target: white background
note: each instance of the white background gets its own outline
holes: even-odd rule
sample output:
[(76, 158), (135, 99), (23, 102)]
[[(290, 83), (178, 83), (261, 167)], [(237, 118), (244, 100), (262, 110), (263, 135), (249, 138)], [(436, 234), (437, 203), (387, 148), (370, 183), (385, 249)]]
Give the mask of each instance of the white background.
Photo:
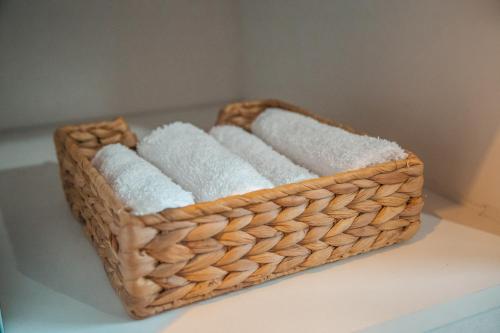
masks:
[(224, 102), (252, 98), (281, 98), (373, 134), (393, 139), (419, 154), (426, 163), (426, 185), (445, 196), (468, 205), (500, 221), (500, 175), (497, 171), (500, 160), (500, 4), (497, 0), (442, 0), (311, 1), (289, 0), (263, 1), (180, 1), (88, 0), (64, 1), (5, 0), (0, 4), (0, 130), (23, 126), (151, 112), (174, 112), (205, 105), (223, 106)]

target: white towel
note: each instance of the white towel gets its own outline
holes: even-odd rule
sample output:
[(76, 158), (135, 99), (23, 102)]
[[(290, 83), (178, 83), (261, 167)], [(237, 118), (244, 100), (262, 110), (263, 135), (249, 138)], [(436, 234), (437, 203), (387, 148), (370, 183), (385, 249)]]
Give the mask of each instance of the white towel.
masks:
[(138, 143), (138, 153), (156, 166), (184, 188), (194, 194), (196, 201), (209, 201), (232, 195), (245, 193), (274, 186), (266, 178), (261, 175), (248, 163), (222, 146), (212, 137), (200, 129), (190, 124), (180, 122), (176, 122), (156, 129)]
[(302, 167), (295, 164), (286, 157), (276, 151), (256, 136), (236, 126), (225, 125), (223, 126), (215, 126), (210, 130), (210, 134), (217, 139), (220, 143), (231, 151), (250, 163), (257, 171), (272, 182), (275, 186), (297, 182), (307, 179), (319, 177)]
[(91, 162), (102, 174), (111, 186), (117, 195), (124, 204), (132, 208), (134, 214), (138, 215), (142, 215), (159, 212), (167, 208), (183, 207), (194, 203), (193, 197), (191, 193), (185, 191), (154, 166), (140, 157), (133, 151), (126, 147), (120, 144), (105, 145), (96, 155)]
[(336, 127), (321, 123), (309, 117), (296, 113), (274, 108), (269, 108), (259, 115), (252, 124), (251, 128), (253, 133), (258, 136), (278, 151), (297, 163), (322, 176), (331, 175), (339, 172), (361, 168), (378, 163), (406, 158), (407, 154), (398, 144), (384, 139), (371, 137), (363, 135), (357, 135)]

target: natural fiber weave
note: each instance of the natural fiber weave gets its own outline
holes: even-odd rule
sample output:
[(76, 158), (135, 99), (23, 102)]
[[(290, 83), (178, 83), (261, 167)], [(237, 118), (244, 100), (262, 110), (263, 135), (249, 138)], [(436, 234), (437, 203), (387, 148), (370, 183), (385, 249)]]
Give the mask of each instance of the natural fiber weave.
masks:
[[(54, 136), (64, 190), (73, 214), (81, 221), (103, 261), (107, 274), (131, 316), (140, 318), (266, 281), (278, 277), (382, 247), (410, 238), (419, 229), (422, 205), (423, 164), (419, 158), (410, 152), (408, 159), (379, 164), (374, 166), (250, 193), (163, 211), (157, 214), (134, 216), (117, 198), (101, 174), (91, 165), (90, 160), (102, 145), (120, 142), (130, 147), (136, 147), (136, 138), (122, 118), (114, 121), (64, 127), (57, 130)], [(325, 123), (338, 126), (291, 105), (278, 101), (263, 101), (231, 104), (221, 111), (217, 124), (233, 124), (248, 129), (254, 118), (267, 107), (278, 107), (311, 116)]]

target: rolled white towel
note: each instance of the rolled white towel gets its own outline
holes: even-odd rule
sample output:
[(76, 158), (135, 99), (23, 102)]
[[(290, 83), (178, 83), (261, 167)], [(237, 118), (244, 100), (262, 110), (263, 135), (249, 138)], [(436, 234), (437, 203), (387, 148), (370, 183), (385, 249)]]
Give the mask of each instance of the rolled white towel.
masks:
[(256, 136), (236, 126), (226, 125), (213, 127), (210, 131), (210, 134), (217, 139), (220, 143), (231, 151), (250, 163), (258, 172), (268, 179), (275, 185), (279, 185), (292, 183), (307, 179), (318, 177), (299, 165), (294, 164), (291, 160), (276, 151)]
[(296, 113), (274, 108), (268, 108), (255, 119), (251, 126), (252, 132), (269, 144), (279, 152), (285, 155), (295, 162), (322, 176), (330, 175), (338, 172), (362, 168), (377, 163), (406, 158), (407, 154), (398, 144), (384, 139), (351, 133), (339, 128), (321, 123), (309, 117)]
[(116, 194), (124, 204), (132, 208), (132, 212), (137, 215), (142, 215), (159, 212), (167, 208), (183, 207), (194, 203), (192, 194), (184, 190), (164, 174), (157, 168), (145, 160), (138, 156), (135, 152), (121, 144), (111, 144), (105, 146), (99, 150), (91, 162), (102, 174), (111, 186)]
[(212, 137), (200, 129), (190, 124), (180, 122), (176, 122), (156, 129), (152, 133), (141, 140), (138, 145), (138, 153), (156, 166), (184, 188), (194, 194), (196, 201), (209, 201), (232, 195), (245, 193), (274, 186), (266, 178), (261, 175), (248, 163), (222, 146)]

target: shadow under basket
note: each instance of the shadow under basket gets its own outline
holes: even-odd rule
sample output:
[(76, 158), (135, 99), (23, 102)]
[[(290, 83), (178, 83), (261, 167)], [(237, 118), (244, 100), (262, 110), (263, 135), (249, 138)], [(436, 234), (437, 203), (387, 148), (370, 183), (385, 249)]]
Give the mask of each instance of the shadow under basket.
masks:
[[(141, 318), (313, 267), (393, 244), (411, 238), (419, 228), (422, 205), (423, 162), (411, 152), (407, 159), (383, 163), (365, 168), (249, 193), (162, 211), (156, 214), (136, 216), (117, 197), (102, 175), (92, 166), (91, 159), (102, 145), (119, 143), (135, 149), (137, 140), (122, 117), (114, 121), (62, 127), (56, 131), (54, 137), (64, 191), (73, 213), (83, 224), (103, 263), (109, 279), (132, 317)], [(322, 119), (294, 106), (274, 100), (230, 104), (220, 112), (217, 124), (232, 124), (248, 129), (257, 115), (269, 107), (277, 107), (306, 115), (333, 126), (341, 126), (331, 121)]]

